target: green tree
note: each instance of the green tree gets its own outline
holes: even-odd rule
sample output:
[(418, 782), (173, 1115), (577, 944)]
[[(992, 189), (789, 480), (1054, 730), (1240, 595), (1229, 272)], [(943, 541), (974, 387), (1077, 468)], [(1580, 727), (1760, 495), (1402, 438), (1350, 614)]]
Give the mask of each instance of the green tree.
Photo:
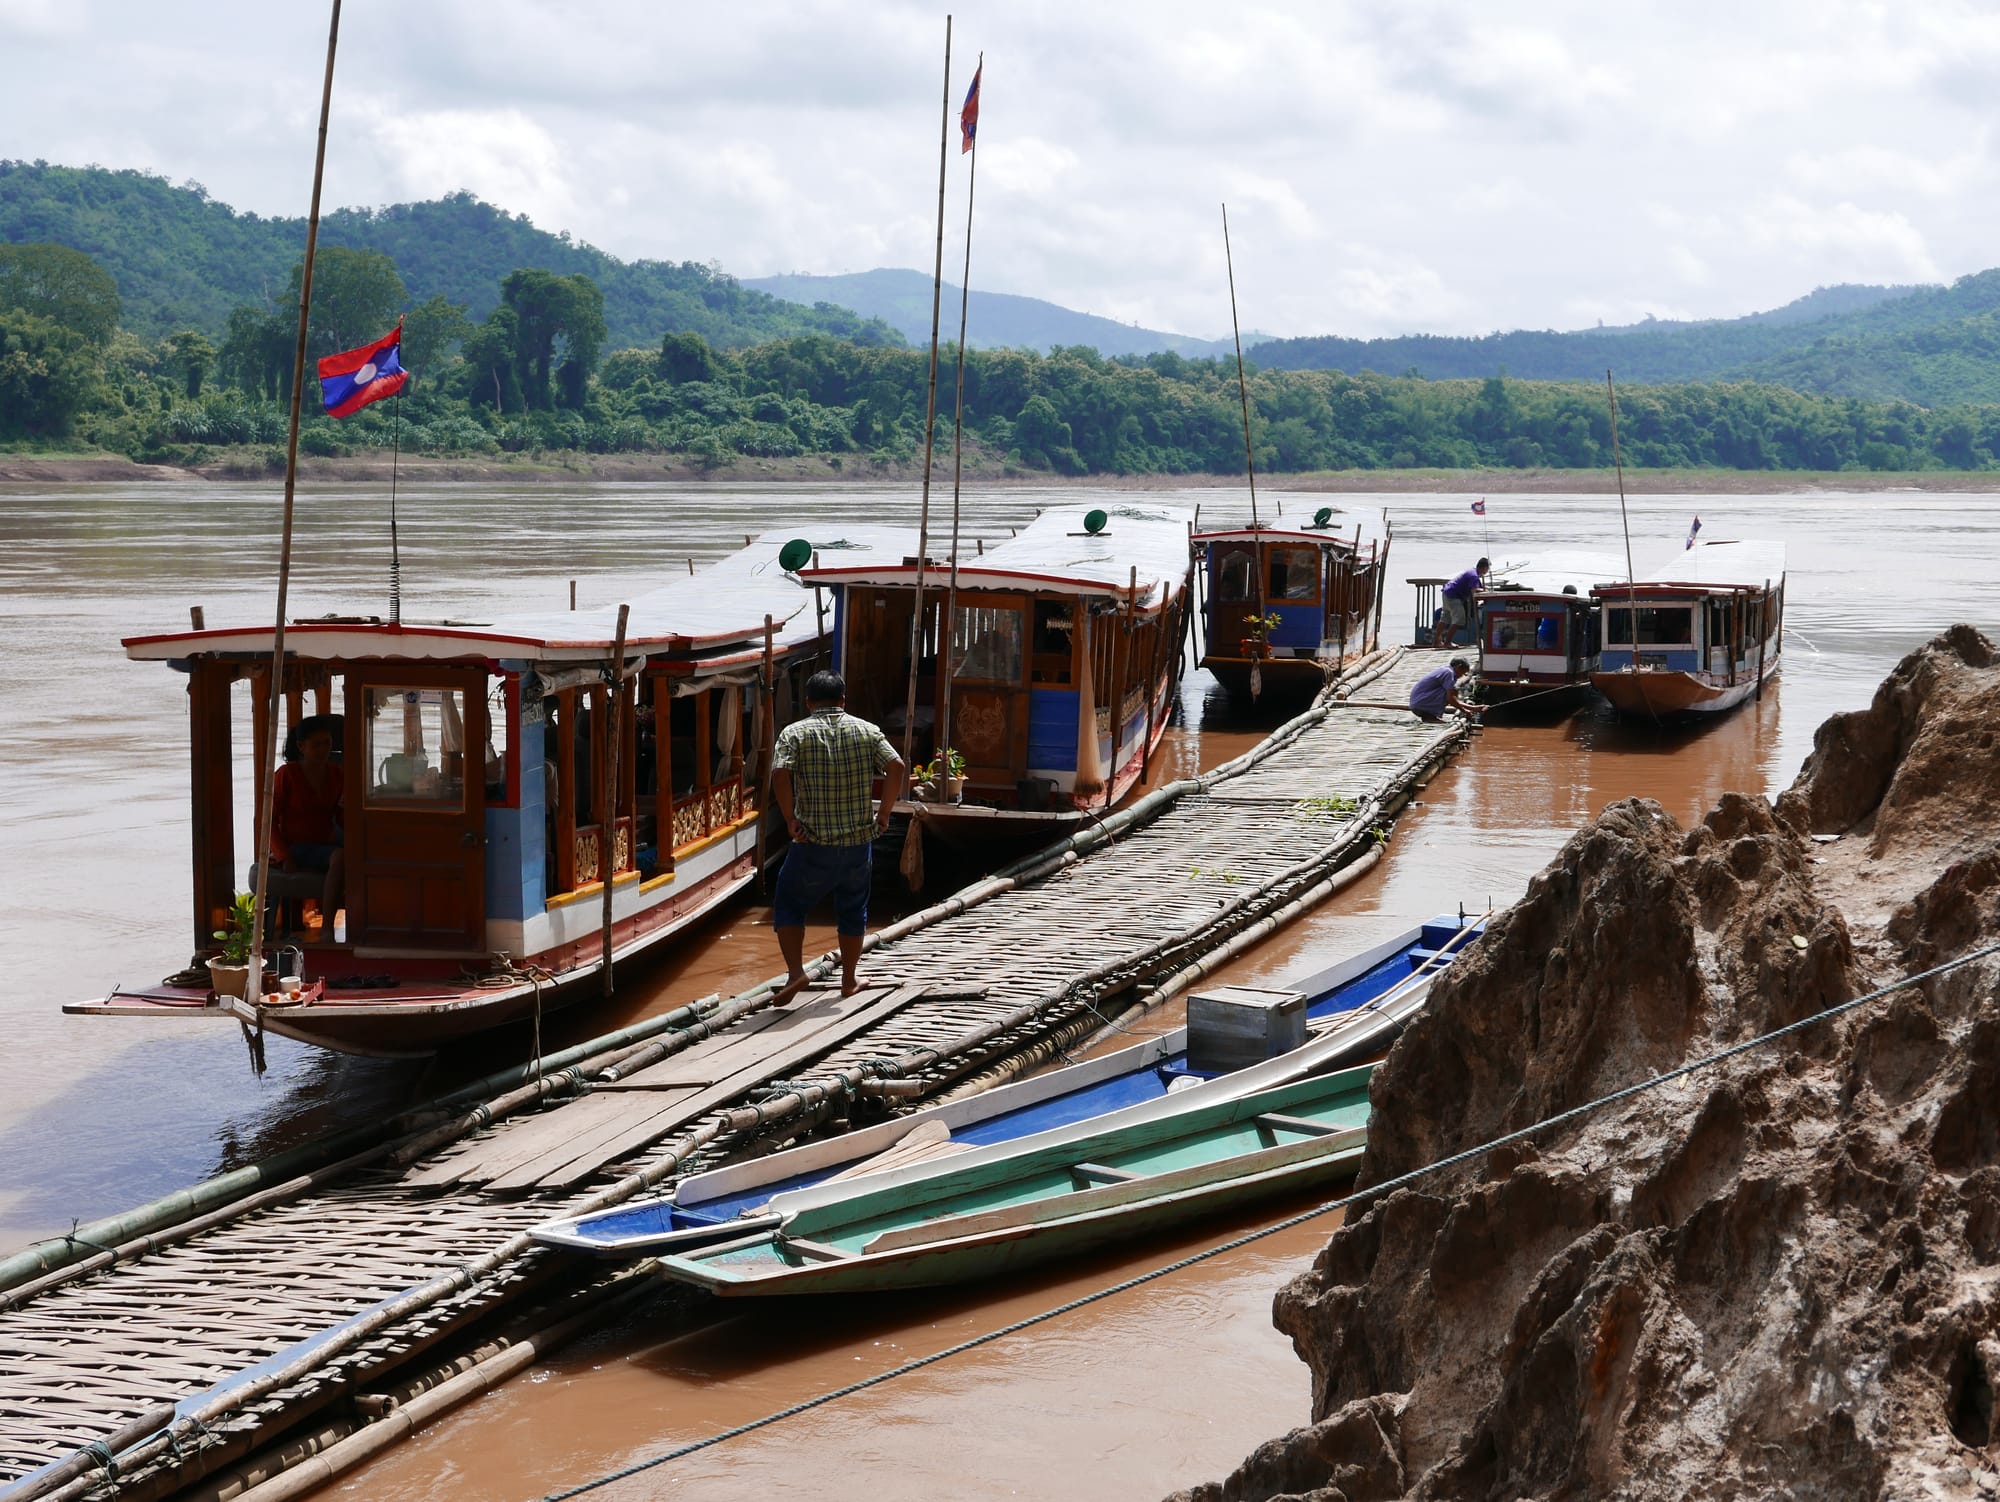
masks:
[[(319, 249), (315, 259), (312, 305), (307, 344), (308, 362), (371, 343), (392, 330), (406, 299), (406, 289), (392, 259), (379, 252), (329, 246)], [(295, 321), (303, 270), (303, 261), (294, 264), (282, 306)]]
[(203, 381), (218, 352), (216, 346), (195, 330), (180, 330), (164, 341), (161, 353), (161, 364), (182, 376), (187, 397), (192, 400), (200, 397)]
[(120, 300), (114, 278), (90, 256), (61, 244), (0, 244), (0, 310), (16, 308), (76, 333), (99, 349), (108, 344), (119, 322)]
[(69, 432), (77, 415), (96, 393), (101, 360), (91, 341), (82, 332), (18, 308), (0, 308), (0, 437), (61, 437)]
[(464, 338), (461, 354), (467, 377), (468, 397), (475, 406), (491, 402), (496, 412), (521, 411), (525, 405), (518, 375), (517, 343), (520, 319), (513, 308), (502, 305)]
[(222, 381), (239, 389), (275, 402), (288, 388), (296, 335), (295, 326), (280, 313), (244, 304), (232, 310), (217, 361)]
[(442, 294), (436, 294), (412, 309), (405, 315), (402, 351), (403, 366), (415, 377), (432, 370), (434, 363), (445, 358), (471, 334), (473, 326), (467, 315), (467, 305), (449, 302)]
[(692, 332), (669, 333), (663, 337), (658, 362), (658, 378), (672, 384), (713, 381), (718, 373), (718, 364), (711, 346), (700, 334)]
[(582, 407), (589, 374), (594, 369), (606, 337), (602, 292), (589, 277), (579, 273), (563, 277), (542, 269), (522, 268), (511, 273), (502, 283), (502, 300), (517, 318), (514, 346), (516, 375), (529, 407), (547, 409), (554, 405), (556, 375), (560, 372), (562, 405), (572, 408)]

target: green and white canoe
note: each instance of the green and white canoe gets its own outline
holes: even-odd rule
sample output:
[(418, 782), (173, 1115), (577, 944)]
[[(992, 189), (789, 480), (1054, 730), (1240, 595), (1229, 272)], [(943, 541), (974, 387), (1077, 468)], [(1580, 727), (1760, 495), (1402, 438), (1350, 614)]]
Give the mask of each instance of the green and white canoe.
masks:
[(729, 1296), (868, 1292), (966, 1282), (1145, 1236), (1353, 1174), (1367, 1139), (1369, 1065), (1222, 1101), (1193, 1100), (1178, 1110), (1171, 1098), (949, 1158), (776, 1196), (768, 1209), (782, 1218), (776, 1227), (659, 1260), (664, 1275)]

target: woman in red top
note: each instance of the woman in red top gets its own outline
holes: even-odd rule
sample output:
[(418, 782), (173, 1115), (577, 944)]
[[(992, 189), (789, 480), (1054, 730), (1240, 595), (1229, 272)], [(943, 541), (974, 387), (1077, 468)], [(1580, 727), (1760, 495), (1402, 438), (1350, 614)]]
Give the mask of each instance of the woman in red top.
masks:
[(315, 716), (302, 720), (287, 737), (284, 763), (277, 771), (273, 791), (270, 856), (287, 872), (323, 872), (325, 877), (319, 906), (329, 932), (344, 891), (343, 809), (344, 769), (333, 757), (334, 735), (330, 716)]

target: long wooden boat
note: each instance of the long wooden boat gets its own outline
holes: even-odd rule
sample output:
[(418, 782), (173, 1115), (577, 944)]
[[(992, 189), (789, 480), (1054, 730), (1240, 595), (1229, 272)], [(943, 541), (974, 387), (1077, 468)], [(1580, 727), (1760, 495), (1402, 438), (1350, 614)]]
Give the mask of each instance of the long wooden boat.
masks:
[[(951, 561), (925, 563), (922, 602), (917, 601), (917, 560), (827, 554), (803, 577), (829, 588), (836, 602), (836, 653), (854, 713), (878, 722), (900, 747), (908, 718), (912, 613), (922, 608), (912, 764), (930, 761), (945, 743), (962, 755), (966, 769), (956, 802), (944, 791), (920, 811), (926, 831), (984, 847), (1040, 845), (1093, 812), (1113, 806), (1139, 784), (1168, 722), (1188, 604), (1188, 513), (1176, 507), (1136, 505), (1050, 507), (1013, 539), (956, 560), (956, 606), (948, 628), (943, 618), (952, 586)], [(939, 727), (948, 698), (950, 724)]]
[(1305, 524), (1226, 525), (1198, 530), (1193, 537), (1204, 593), (1200, 661), (1234, 698), (1283, 704), (1313, 697), (1345, 662), (1378, 644), (1383, 579), (1392, 532), (1381, 509), (1351, 506), (1324, 506)]
[(1615, 570), (1619, 561), (1605, 554), (1553, 552), (1499, 570), (1473, 598), (1478, 660), (1472, 687), (1478, 700), (1495, 716), (1523, 718), (1567, 714), (1590, 698), (1592, 674), (1598, 670), (1601, 648), (1601, 601), (1591, 592), (1593, 584)]
[[(804, 676), (828, 662), (831, 614), (823, 595), (794, 572), (818, 548), (901, 559), (915, 543), (907, 529), (843, 526), (816, 541), (777, 532), (632, 602), (622, 671), (614, 673), (615, 610), (496, 615), (487, 621), (390, 622), (353, 615), (290, 624), (282, 690), (288, 729), (313, 713), (334, 733), (343, 793), (344, 910), (315, 913), (320, 875), (273, 873), (273, 946), (295, 947), (308, 986), (301, 1001), (218, 996), (198, 970), (64, 1008), (82, 1016), (234, 1016), (290, 1038), (354, 1053), (408, 1054), (563, 1003), (599, 972), (603, 944), (602, 881), (610, 875), (615, 961), (662, 944), (755, 877), (765, 764), (776, 725), (802, 712)], [(131, 659), (166, 663), (189, 678), (193, 818), (192, 929), (199, 962), (239, 888), (258, 880), (259, 837), (238, 844), (239, 790), (260, 808), (264, 769), (236, 757), (236, 729), (246, 712), (262, 738), (274, 635), (270, 627), (196, 629), (127, 639)], [(618, 787), (605, 786), (606, 738), (616, 722)]]
[(1366, 1137), (1370, 1064), (1217, 1101), (1196, 1098), (1200, 1092), (930, 1163), (778, 1195), (770, 1204), (779, 1224), (706, 1247), (668, 1254), (658, 1261), (662, 1275), (728, 1296), (877, 1292), (977, 1280), (1153, 1234), (1349, 1176), (1358, 1168)]
[(1720, 714), (1763, 692), (1763, 685), (1781, 669), (1786, 561), (1782, 543), (1750, 541), (1700, 542), (1634, 581), (1598, 583), (1592, 591), (1603, 609), (1603, 646), (1592, 684), (1620, 714), (1653, 720)]
[(546, 1244), (613, 1259), (649, 1256), (735, 1238), (779, 1222), (769, 1205), (775, 1195), (1024, 1138), (1180, 1095), (1195, 1086), (1206, 1100), (1268, 1088), (1371, 1057), (1383, 1051), (1424, 1002), (1432, 980), (1483, 932), (1483, 922), (1446, 916), (1418, 926), (1323, 969), (1288, 981), (1286, 988), (1306, 998), (1310, 1038), (1304, 1046), (1248, 1068), (1218, 1076), (1190, 1066), (1185, 1026), (1070, 1066), (771, 1155), (717, 1168), (682, 1180), (671, 1195), (545, 1224), (532, 1233)]

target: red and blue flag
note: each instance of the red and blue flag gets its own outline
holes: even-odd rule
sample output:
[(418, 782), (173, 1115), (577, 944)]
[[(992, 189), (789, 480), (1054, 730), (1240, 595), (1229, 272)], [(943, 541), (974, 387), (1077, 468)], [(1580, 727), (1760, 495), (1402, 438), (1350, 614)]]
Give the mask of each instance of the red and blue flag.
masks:
[(1698, 534), (1701, 528), (1700, 518), (1697, 514), (1693, 520), (1687, 539), (1684, 550), (1691, 550), (1695, 546)]
[(971, 152), (974, 148), (977, 129), (980, 91), (983, 62), (976, 70), (961, 110), (962, 154)]
[(403, 329), (400, 323), (394, 331), (370, 345), (323, 358), (316, 365), (322, 385), (323, 406), (327, 414), (338, 419), (352, 415), (367, 405), (401, 391), (409, 376), (400, 364), (400, 341)]
[(1471, 503), (1471, 510), (1473, 514), (1483, 517), (1486, 513), (1486, 503), (1483, 497)]

